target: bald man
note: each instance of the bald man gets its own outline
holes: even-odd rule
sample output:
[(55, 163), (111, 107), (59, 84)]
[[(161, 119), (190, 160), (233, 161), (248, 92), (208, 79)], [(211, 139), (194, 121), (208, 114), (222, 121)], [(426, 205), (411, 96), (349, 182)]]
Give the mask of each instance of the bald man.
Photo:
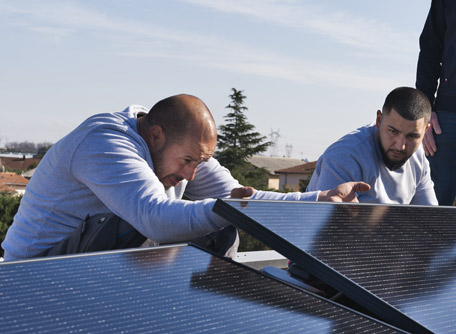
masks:
[[(216, 233), (229, 224), (211, 211), (216, 198), (251, 196), (255, 199), (290, 200), (356, 201), (355, 192), (368, 189), (365, 183), (347, 183), (328, 191), (284, 194), (259, 191), (241, 186), (212, 156), (215, 150), (217, 141), (216, 125), (209, 110), (200, 99), (189, 95), (176, 95), (159, 101), (149, 112), (142, 106), (131, 106), (122, 112), (94, 115), (54, 145), (43, 158), (31, 179), (14, 220), (2, 245), (5, 251), (5, 261), (17, 260), (46, 255), (76, 230), (87, 215), (111, 212), (128, 222), (141, 234), (158, 244), (188, 241)], [(183, 194), (192, 201), (182, 200)], [(232, 239), (220, 241), (234, 243)]]

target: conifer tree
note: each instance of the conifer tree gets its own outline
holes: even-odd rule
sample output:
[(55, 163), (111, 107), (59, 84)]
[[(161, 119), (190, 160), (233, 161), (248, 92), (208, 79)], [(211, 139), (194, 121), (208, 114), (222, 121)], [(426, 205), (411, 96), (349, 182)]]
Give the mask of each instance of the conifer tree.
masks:
[[(256, 168), (246, 161), (248, 157), (265, 151), (272, 143), (266, 141), (266, 137), (255, 131), (254, 125), (248, 123), (245, 113), (248, 109), (245, 105), (245, 95), (241, 92), (232, 87), (231, 102), (226, 108), (230, 110), (225, 117), (226, 123), (220, 126), (218, 130), (218, 140), (216, 156), (221, 164), (230, 170), (231, 174), (244, 186), (251, 186), (257, 189), (267, 190), (268, 171), (263, 168)], [(240, 251), (254, 251), (269, 249), (259, 241), (240, 230)]]
[(229, 95), (231, 102), (226, 108), (230, 110), (225, 117), (226, 123), (219, 127), (217, 158), (221, 164), (229, 169), (233, 172), (234, 169), (245, 169), (247, 163), (246, 159), (256, 154), (266, 151), (271, 144), (270, 142), (266, 141), (266, 137), (255, 131), (254, 125), (248, 123), (245, 113), (248, 109), (245, 105), (245, 96), (242, 91), (232, 88), (232, 94)]

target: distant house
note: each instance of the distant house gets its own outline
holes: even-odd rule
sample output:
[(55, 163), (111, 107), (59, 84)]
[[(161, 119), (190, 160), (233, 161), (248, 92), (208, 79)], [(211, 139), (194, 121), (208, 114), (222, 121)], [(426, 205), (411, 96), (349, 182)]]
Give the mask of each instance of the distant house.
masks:
[(303, 160), (299, 159), (288, 158), (280, 157), (271, 157), (255, 155), (246, 160), (250, 163), (255, 167), (260, 168), (264, 168), (269, 171), (268, 184), (268, 188), (278, 190), (279, 188), (279, 174), (276, 173), (276, 170), (284, 169), (299, 165), (303, 163)]
[(279, 175), (279, 190), (284, 190), (284, 188), (294, 191), (300, 191), (300, 181), (308, 181), (312, 174), (315, 169), (317, 161), (312, 161), (314, 162), (309, 162), (288, 168), (278, 170), (274, 171)]
[(27, 170), (27, 171), (22, 173), (21, 175), (25, 178), (29, 180), (30, 180), (34, 173), (36, 169), (37, 168), (32, 168), (34, 169)]
[(29, 170), (31, 166), (35, 166), (39, 163), (40, 159), (38, 158), (26, 158), (25, 156), (21, 157), (8, 157), (0, 156), (0, 172), (5, 172), (7, 169), (10, 170), (24, 171)]
[(24, 194), (25, 190), (26, 187), (29, 182), (29, 180), (21, 176), (11, 172), (4, 172), (0, 173), (0, 191), (5, 191), (12, 194), (14, 193), (19, 194)]
[(17, 194), (15, 190), (12, 188), (4, 184), (0, 184), (0, 193), (2, 192), (6, 192), (11, 195), (16, 194)]

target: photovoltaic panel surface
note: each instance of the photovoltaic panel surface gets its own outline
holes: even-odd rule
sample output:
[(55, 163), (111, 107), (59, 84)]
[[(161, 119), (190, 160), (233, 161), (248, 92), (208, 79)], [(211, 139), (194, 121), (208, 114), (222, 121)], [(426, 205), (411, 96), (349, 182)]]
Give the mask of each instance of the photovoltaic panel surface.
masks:
[(218, 333), (362, 333), (398, 333), (395, 329), (262, 275), (258, 272), (233, 262), (212, 255), (198, 248), (185, 246), (159, 248), (102, 253), (23, 262), (0, 264), (0, 326), (2, 333), (68, 333), (73, 332), (96, 333), (199, 333), (203, 332)]
[(456, 209), (449, 207), (399, 206), (330, 203), (218, 200), (214, 211), (303, 267), (309, 272), (342, 292), (386, 321), (412, 332), (456, 333)]

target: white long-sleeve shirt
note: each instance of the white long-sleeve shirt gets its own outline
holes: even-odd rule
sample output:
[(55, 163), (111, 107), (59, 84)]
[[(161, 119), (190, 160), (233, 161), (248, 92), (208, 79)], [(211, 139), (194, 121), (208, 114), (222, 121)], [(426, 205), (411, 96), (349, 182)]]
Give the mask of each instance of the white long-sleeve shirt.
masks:
[[(96, 115), (89, 118), (50, 149), (40, 163), (28, 185), (18, 211), (2, 245), (5, 252), (5, 261), (22, 259), (37, 256), (68, 236), (83, 221), (87, 214), (112, 212), (127, 221), (146, 237), (161, 243), (178, 242), (192, 239), (220, 229), (229, 223), (212, 211), (215, 199), (229, 197), (232, 189), (240, 186), (227, 169), (223, 167), (213, 158), (199, 165), (193, 181), (189, 182), (183, 181), (176, 187), (172, 187), (166, 190), (155, 174), (152, 160), (146, 143), (137, 132), (137, 112), (147, 112), (146, 108), (139, 106), (131, 106), (122, 112)], [(252, 199), (301, 200), (317, 201), (318, 192), (281, 194), (272, 192), (255, 191)], [(182, 200), (184, 194), (193, 201)]]

